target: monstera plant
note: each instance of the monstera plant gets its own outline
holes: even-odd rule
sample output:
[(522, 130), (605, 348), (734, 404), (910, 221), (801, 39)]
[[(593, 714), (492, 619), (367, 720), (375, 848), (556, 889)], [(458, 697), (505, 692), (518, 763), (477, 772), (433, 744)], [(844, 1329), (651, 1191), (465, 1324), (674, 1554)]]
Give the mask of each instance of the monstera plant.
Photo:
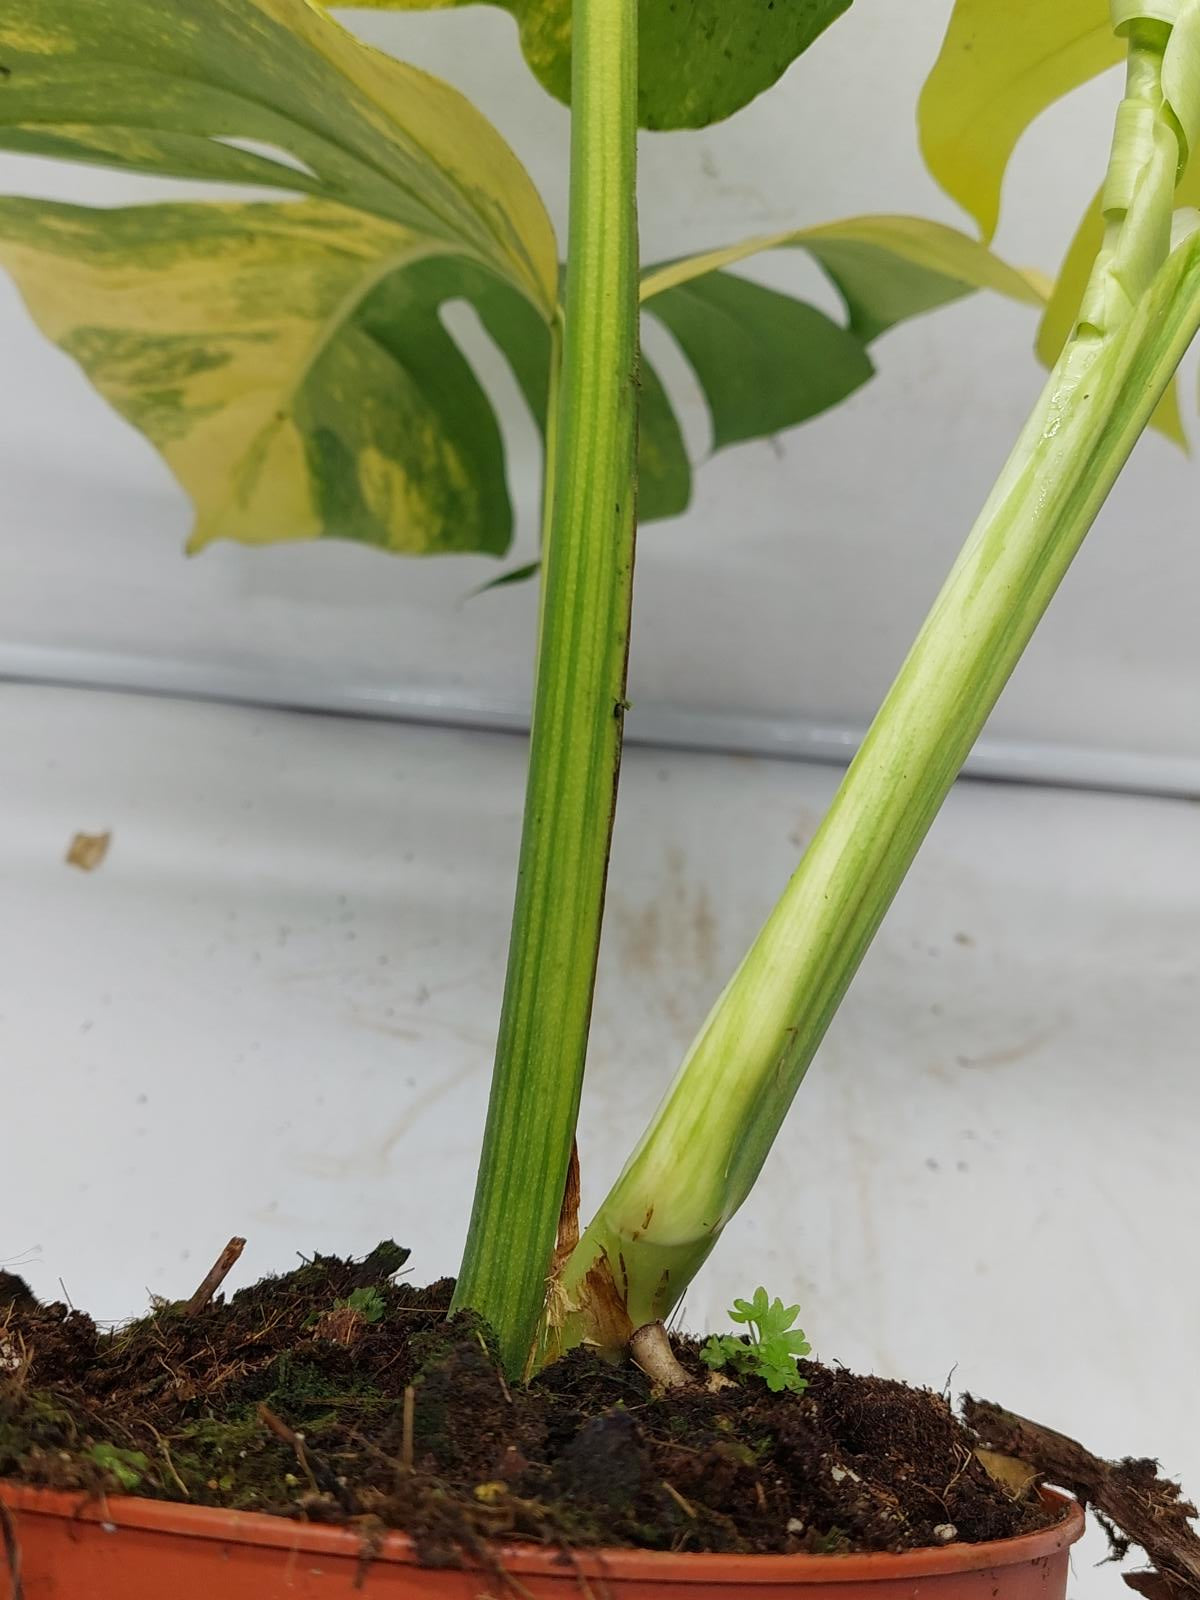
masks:
[[(530, 1351), (567, 1174), (586, 1043), (624, 704), (635, 506), (642, 521), (684, 509), (692, 472), (665, 385), (637, 349), (638, 303), (673, 335), (705, 391), (717, 447), (791, 426), (843, 399), (871, 375), (870, 343), (895, 323), (985, 286), (1040, 305), (1038, 285), (962, 232), (912, 217), (881, 215), (794, 229), (641, 270), (637, 255), (634, 164), (638, 116), (657, 127), (694, 125), (746, 102), (846, 9), (847, 0), (812, 0), (774, 12), (753, 0), (679, 10), (662, 0), (519, 6), (522, 42), (539, 75), (557, 93), (573, 85), (570, 231), (561, 283), (558, 242), (537, 192), (500, 135), (450, 86), (365, 46), (308, 0), (87, 0), (16, 0), (0, 20), (0, 143), (14, 150), (150, 173), (293, 192), (259, 203), (208, 201), (102, 209), (15, 198), (0, 202), (0, 253), (41, 327), (80, 363), (100, 392), (156, 445), (196, 506), (192, 550), (224, 537), (252, 543), (337, 536), (403, 552), (504, 551), (512, 534), (501, 434), (481, 386), (438, 314), (448, 300), (466, 300), (504, 353), (544, 434), (544, 593), (527, 811), (508, 992), (501, 1026), (494, 1113), (510, 1132), (490, 1132), (462, 1290), (493, 1321), (515, 1370)], [(733, 263), (768, 248), (802, 249), (820, 264), (846, 304), (844, 322), (727, 271)], [(507, 1258), (496, 1254), (494, 1230), (503, 1216)]]
[[(508, 972), (473, 1214), (453, 1302), (489, 1324), (511, 1381), (584, 1342), (619, 1359), (634, 1338), (661, 1327), (750, 1190), (827, 1027), (954, 778), (1133, 446), (1153, 417), (1178, 432), (1173, 375), (1200, 322), (1200, 238), (1184, 202), (1200, 179), (1189, 159), (1200, 128), (1200, 0), (1111, 0), (979, 0), (959, 0), (920, 107), (922, 142), (931, 171), (974, 217), (982, 237), (892, 214), (800, 227), (647, 268), (637, 258), (636, 129), (698, 126), (731, 113), (773, 82), (849, 5), (843, 0), (507, 0), (533, 72), (572, 107), (570, 217), (564, 264), (541, 199), (500, 135), (448, 85), (367, 48), (308, 0), (8, 0), (0, 19), (0, 145), (37, 155), (288, 193), (257, 203), (210, 201), (102, 210), (17, 198), (0, 204), (0, 253), (40, 325), (160, 450), (197, 507), (192, 543), (345, 537), (396, 551), (505, 550), (511, 530), (501, 435), (478, 381), (438, 314), (447, 301), (468, 301), (506, 357), (545, 439), (540, 620), (528, 783)], [(691, 469), (667, 388), (638, 349), (639, 315), (657, 318), (678, 344), (707, 398), (717, 447), (789, 427), (837, 403), (871, 375), (870, 345), (888, 328), (982, 286), (1042, 306), (1041, 282), (990, 253), (1006, 162), (1028, 121), (1071, 86), (1124, 57), (1128, 74), (1106, 176), (1045, 309), (1039, 345), (1051, 377), (820, 828), (589, 1226), (578, 1231), (574, 1138), (588, 1034), (622, 734), (636, 522), (681, 511), (691, 493)], [(819, 264), (845, 303), (841, 321), (728, 270), (764, 249), (803, 250)], [(740, 1305), (755, 1344), (714, 1350), (713, 1364), (779, 1376), (802, 1347), (789, 1310), (761, 1295)]]

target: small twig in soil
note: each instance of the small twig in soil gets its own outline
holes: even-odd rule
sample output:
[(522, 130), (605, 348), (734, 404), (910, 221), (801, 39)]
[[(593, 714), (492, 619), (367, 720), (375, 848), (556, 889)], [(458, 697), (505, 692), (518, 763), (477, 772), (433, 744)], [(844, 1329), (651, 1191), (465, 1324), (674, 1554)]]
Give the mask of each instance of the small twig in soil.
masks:
[(246, 1242), (245, 1238), (235, 1237), (229, 1241), (212, 1267), (184, 1308), (184, 1315), (191, 1317), (196, 1315), (208, 1305), (243, 1252)]
[[(1183, 1499), (1179, 1485), (1160, 1476), (1155, 1461), (1128, 1459), (1113, 1463), (1099, 1458), (1068, 1437), (994, 1405), (967, 1396), (963, 1405), (964, 1418), (985, 1446), (1025, 1460), (1053, 1482), (1072, 1490), (1083, 1503), (1091, 1506), (1106, 1529), (1110, 1523), (1129, 1541), (1141, 1547), (1154, 1565), (1151, 1570), (1125, 1574), (1126, 1583), (1150, 1600), (1200, 1600), (1200, 1538), (1190, 1524), (1197, 1510)], [(1115, 1539), (1108, 1533), (1118, 1558), (1125, 1539)]]
[(666, 1480), (662, 1480), (662, 1487), (670, 1497), (679, 1507), (689, 1519), (696, 1520), (697, 1516), (696, 1510), (686, 1498)]
[(321, 1488), (315, 1473), (302, 1435), (291, 1428), (264, 1403), (260, 1403), (257, 1408), (259, 1418), (272, 1434), (291, 1447), (314, 1493), (321, 1494)]
[(11, 1515), (7, 1508), (0, 1502), (0, 1534), (2, 1534), (4, 1552), (7, 1565), (11, 1592), (10, 1600), (24, 1600), (24, 1591), (21, 1573), (21, 1558), (20, 1549)]
[(407, 1473), (413, 1470), (413, 1455), (415, 1396), (415, 1388), (410, 1383), (404, 1390), (402, 1425), (402, 1466)]
[(958, 1460), (958, 1464), (953, 1474), (938, 1497), (942, 1504), (945, 1505), (945, 1498), (953, 1487), (976, 1462), (976, 1458), (973, 1453), (961, 1447), (956, 1447), (955, 1453)]
[[(506, 1401), (509, 1405), (513, 1404), (511, 1391), (507, 1383), (502, 1369), (496, 1366), (496, 1374), (500, 1387)], [(482, 1331), (477, 1330), (476, 1336), (481, 1349), (486, 1357), (491, 1360), (490, 1353)]]
[(347, 1515), (356, 1515), (358, 1511), (357, 1503), (344, 1482), (331, 1468), (312, 1452), (303, 1435), (290, 1427), (264, 1403), (260, 1402), (257, 1408), (259, 1418), (272, 1434), (291, 1447), (314, 1493), (331, 1496)]
[(169, 1475), (179, 1490), (184, 1499), (191, 1500), (191, 1494), (175, 1466), (167, 1442), (150, 1423), (145, 1424), (157, 1442)]
[(629, 1340), (629, 1349), (633, 1362), (660, 1388), (665, 1390), (690, 1386), (693, 1380), (676, 1358), (663, 1322), (658, 1321), (646, 1324), (634, 1331)]

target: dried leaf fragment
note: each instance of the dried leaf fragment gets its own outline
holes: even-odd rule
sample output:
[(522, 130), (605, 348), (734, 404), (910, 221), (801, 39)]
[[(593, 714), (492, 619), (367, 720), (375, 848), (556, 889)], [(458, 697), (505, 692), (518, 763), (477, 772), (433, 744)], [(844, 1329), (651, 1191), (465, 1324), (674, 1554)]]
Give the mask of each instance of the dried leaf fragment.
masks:
[(1038, 1470), (1027, 1462), (1013, 1456), (979, 1446), (974, 1453), (992, 1479), (1003, 1486), (1015, 1499), (1022, 1500), (1039, 1477)]
[(112, 837), (111, 830), (96, 834), (77, 832), (71, 840), (65, 859), (67, 864), (88, 872), (96, 870), (103, 862), (107, 854)]

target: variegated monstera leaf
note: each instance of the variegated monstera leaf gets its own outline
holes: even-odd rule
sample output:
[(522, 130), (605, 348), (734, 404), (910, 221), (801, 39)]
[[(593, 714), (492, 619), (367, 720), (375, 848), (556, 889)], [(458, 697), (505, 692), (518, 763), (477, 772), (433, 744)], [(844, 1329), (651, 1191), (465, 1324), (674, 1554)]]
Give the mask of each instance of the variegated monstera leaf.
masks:
[[(370, 49), (303, 0), (9, 0), (0, 11), (0, 147), (138, 172), (261, 187), (271, 198), (98, 209), (19, 198), (0, 200), (0, 261), (14, 275), (39, 326), (80, 364), (101, 393), (158, 447), (196, 507), (193, 548), (223, 537), (249, 543), (339, 536), (402, 552), (505, 551), (513, 532), (502, 437), (488, 398), (441, 316), (447, 302), (468, 302), (509, 362), (534, 416), (544, 428), (559, 268), (554, 234), (532, 182), (495, 129), (450, 86)], [(712, 412), (714, 448), (790, 427), (842, 400), (872, 373), (868, 344), (891, 324), (985, 286), (1036, 303), (1034, 286), (959, 232), (906, 218), (869, 218), (755, 240), (646, 274), (645, 306), (669, 331), (695, 372)], [(692, 469), (673, 406), (652, 365), (642, 367), (640, 505), (644, 521), (677, 513), (689, 502)], [(838, 287), (847, 307), (844, 321), (724, 270), (756, 249), (805, 247)]]

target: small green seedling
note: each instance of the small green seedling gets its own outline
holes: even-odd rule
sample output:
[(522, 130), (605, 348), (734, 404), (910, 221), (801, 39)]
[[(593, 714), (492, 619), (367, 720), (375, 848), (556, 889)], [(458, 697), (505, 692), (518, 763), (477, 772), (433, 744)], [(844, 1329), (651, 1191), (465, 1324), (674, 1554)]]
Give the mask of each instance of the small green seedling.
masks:
[(729, 1313), (731, 1320), (749, 1326), (749, 1336), (713, 1335), (700, 1350), (702, 1361), (715, 1370), (729, 1368), (740, 1376), (760, 1377), (772, 1392), (792, 1391), (801, 1393), (807, 1386), (807, 1381), (798, 1370), (797, 1361), (810, 1353), (811, 1347), (802, 1330), (793, 1326), (801, 1308), (797, 1305), (785, 1307), (778, 1297), (771, 1301), (762, 1286), (756, 1289), (752, 1300), (736, 1299)]
[(338, 1312), (349, 1311), (357, 1313), (362, 1322), (372, 1325), (380, 1322), (386, 1314), (386, 1303), (376, 1286), (354, 1289), (348, 1296), (335, 1302), (332, 1311), (324, 1312), (314, 1310), (307, 1318), (303, 1326), (307, 1329), (318, 1328), (327, 1324), (327, 1320)]
[(359, 1313), (365, 1322), (369, 1324), (379, 1323), (385, 1315), (386, 1307), (384, 1300), (378, 1289), (372, 1286), (353, 1290), (345, 1300), (338, 1303)]

